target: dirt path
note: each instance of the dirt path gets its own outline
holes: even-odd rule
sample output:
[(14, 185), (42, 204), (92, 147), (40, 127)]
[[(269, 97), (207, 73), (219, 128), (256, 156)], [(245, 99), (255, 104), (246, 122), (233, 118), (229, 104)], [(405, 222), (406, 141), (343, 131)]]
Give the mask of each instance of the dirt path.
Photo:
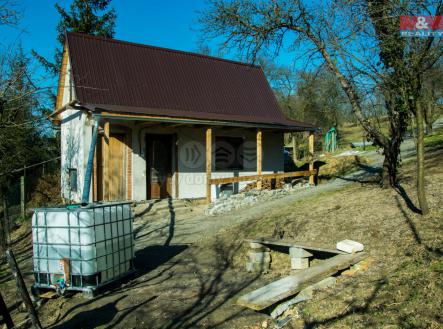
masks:
[[(208, 216), (204, 215), (202, 209), (195, 214), (182, 217), (175, 215), (173, 211), (168, 216), (164, 216), (160, 218), (142, 217), (135, 221), (136, 239), (136, 248), (139, 249), (149, 245), (193, 244), (203, 239), (213, 238), (221, 229), (235, 227), (251, 220), (257, 219), (270, 209), (274, 208), (278, 208), (289, 203), (309, 198), (320, 193), (326, 193), (336, 191), (352, 183), (357, 182), (363, 183), (374, 179), (374, 175), (378, 172), (382, 164), (383, 158), (380, 154), (375, 151), (369, 151), (362, 154), (370, 159), (370, 165), (361, 164), (361, 169), (355, 172), (314, 187), (299, 190), (296, 193), (262, 203), (256, 203), (254, 206), (245, 208), (226, 214), (215, 216)], [(415, 146), (412, 139), (408, 139), (401, 146), (403, 158), (409, 157), (415, 154)], [(144, 208), (139, 208), (139, 212), (143, 212)]]

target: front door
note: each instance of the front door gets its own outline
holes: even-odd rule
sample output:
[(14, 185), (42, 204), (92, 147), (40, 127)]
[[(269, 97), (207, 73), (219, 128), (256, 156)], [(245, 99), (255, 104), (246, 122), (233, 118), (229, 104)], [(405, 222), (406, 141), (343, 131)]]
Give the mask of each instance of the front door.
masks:
[(148, 199), (166, 198), (172, 196), (172, 150), (173, 140), (172, 135), (158, 135), (148, 134), (146, 136), (147, 184), (147, 193)]
[(108, 177), (109, 191), (108, 200), (127, 200), (126, 189), (126, 169), (125, 162), (126, 158), (125, 149), (125, 134), (112, 134), (111, 132), (109, 139), (109, 164), (108, 168), (109, 172)]

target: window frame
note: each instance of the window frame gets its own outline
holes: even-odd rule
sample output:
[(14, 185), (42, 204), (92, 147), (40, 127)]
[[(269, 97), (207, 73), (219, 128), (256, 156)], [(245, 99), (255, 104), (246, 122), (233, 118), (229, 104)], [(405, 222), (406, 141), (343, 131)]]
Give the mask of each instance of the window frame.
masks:
[[(78, 192), (78, 169), (76, 168), (68, 168), (68, 179), (69, 191), (72, 192)], [(75, 177), (75, 180), (72, 178)]]
[[(236, 170), (240, 171), (244, 170), (244, 158), (243, 154), (245, 139), (244, 137), (234, 136), (215, 136), (214, 167), (215, 171), (229, 171)], [(227, 143), (233, 147), (234, 151), (235, 161), (228, 166), (220, 166), (220, 161), (217, 161), (218, 152), (219, 150), (218, 146), (220, 142)]]

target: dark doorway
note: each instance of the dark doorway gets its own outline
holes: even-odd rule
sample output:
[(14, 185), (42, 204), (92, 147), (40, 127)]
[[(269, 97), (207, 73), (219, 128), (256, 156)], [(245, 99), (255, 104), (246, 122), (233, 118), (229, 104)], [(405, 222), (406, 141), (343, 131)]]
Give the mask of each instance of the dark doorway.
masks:
[(147, 174), (147, 199), (154, 199), (172, 197), (172, 178), (173, 174), (172, 167), (172, 155), (173, 135), (162, 135), (146, 134), (146, 152)]

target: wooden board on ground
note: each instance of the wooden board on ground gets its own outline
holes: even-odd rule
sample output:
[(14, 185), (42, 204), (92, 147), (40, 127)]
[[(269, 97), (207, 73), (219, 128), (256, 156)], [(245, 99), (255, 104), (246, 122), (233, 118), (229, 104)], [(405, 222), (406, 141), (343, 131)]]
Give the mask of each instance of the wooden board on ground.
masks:
[(287, 247), (295, 247), (307, 250), (315, 251), (333, 254), (346, 254), (346, 253), (339, 250), (327, 248), (322, 247), (318, 246), (307, 245), (301, 244), (294, 240), (287, 239), (281, 240), (270, 238), (258, 238), (254, 239), (245, 239), (245, 241), (250, 242), (259, 243), (267, 245), (273, 245)]
[(48, 291), (44, 293), (38, 295), (40, 296), (38, 297), (46, 299), (51, 299), (57, 297), (57, 293), (55, 291), (51, 290)]
[(283, 278), (247, 294), (238, 299), (237, 304), (256, 310), (262, 310), (280, 301), (297, 293), (308, 286), (334, 274), (339, 271), (349, 267), (365, 258), (367, 253), (350, 254), (344, 254), (338, 255), (326, 260), (319, 264), (295, 274)]

